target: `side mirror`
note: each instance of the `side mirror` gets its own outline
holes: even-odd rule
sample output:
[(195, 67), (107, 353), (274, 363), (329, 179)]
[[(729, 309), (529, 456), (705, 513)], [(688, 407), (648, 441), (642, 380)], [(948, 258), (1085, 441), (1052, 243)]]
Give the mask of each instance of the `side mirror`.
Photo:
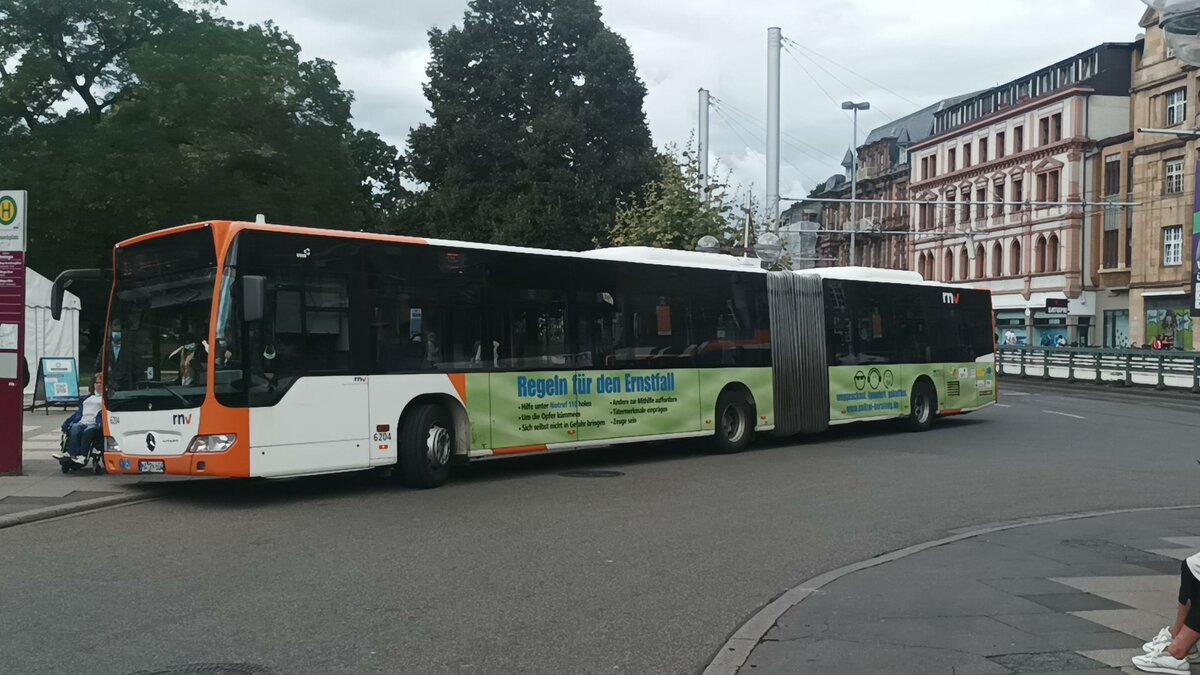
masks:
[(90, 281), (102, 281), (107, 278), (111, 279), (113, 270), (93, 269), (74, 269), (72, 270), (65, 270), (58, 275), (53, 284), (51, 299), (51, 316), (56, 321), (61, 319), (65, 291), (77, 280)]
[(242, 319), (247, 322), (260, 321), (266, 317), (267, 293), (267, 279), (262, 276), (247, 275), (241, 278), (242, 288)]

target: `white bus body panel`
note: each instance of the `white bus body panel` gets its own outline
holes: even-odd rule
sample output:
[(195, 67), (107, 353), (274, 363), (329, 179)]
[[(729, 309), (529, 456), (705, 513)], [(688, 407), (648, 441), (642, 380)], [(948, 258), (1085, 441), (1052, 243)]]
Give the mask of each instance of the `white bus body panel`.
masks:
[[(446, 374), (440, 373), (420, 374), (375, 375), (370, 377), (370, 399), (369, 430), (370, 448), (369, 467), (396, 464), (397, 452), (400, 416), (413, 399), (420, 395), (437, 394), (445, 395), (464, 403)], [(375, 431), (385, 426), (389, 429), (385, 432)]]
[(343, 471), (369, 467), (371, 431), (368, 418), (369, 398), (369, 378), (360, 376), (300, 377), (275, 406), (250, 408), (250, 475), (264, 477)]

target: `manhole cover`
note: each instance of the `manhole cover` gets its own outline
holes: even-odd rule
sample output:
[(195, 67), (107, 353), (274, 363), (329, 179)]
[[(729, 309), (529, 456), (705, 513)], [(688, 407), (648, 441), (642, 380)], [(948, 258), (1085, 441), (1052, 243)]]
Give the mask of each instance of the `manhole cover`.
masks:
[(162, 669), (136, 671), (128, 675), (272, 675), (272, 670), (262, 665), (245, 663), (194, 663), (167, 667)]
[(578, 478), (604, 478), (619, 477), (625, 475), (623, 472), (612, 470), (574, 470), (562, 472), (558, 475), (565, 477)]

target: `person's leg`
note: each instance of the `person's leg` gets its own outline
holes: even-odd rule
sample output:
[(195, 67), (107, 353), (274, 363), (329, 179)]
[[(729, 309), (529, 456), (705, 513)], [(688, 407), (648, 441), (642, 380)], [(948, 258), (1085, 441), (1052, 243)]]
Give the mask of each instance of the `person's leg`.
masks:
[(81, 423), (75, 423), (70, 428), (68, 432), (68, 442), (66, 450), (68, 455), (75, 456), (83, 451), (83, 436), (86, 429), (86, 425)]
[(83, 433), (81, 441), (81, 454), (86, 457), (89, 456), (92, 448), (96, 443), (101, 433), (100, 427), (96, 425), (88, 425)]
[(1196, 580), (1185, 560), (1182, 567), (1181, 576), (1181, 591), (1185, 588), (1189, 596), (1188, 608), (1185, 614), (1183, 624), (1175, 634), (1173, 639), (1166, 651), (1175, 658), (1184, 660), (1200, 639), (1200, 583)]

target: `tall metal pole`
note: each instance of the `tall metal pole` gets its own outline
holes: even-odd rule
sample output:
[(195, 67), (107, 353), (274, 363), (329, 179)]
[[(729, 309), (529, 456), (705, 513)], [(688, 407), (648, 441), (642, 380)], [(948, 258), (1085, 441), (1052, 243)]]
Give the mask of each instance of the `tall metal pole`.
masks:
[(780, 196), (779, 191), (780, 156), (780, 76), (781, 28), (771, 26), (768, 30), (768, 83), (766, 149), (766, 208), (765, 219), (770, 229), (775, 230), (778, 225)]
[(710, 200), (708, 196), (709, 178), (709, 119), (710, 95), (708, 90), (701, 88), (699, 92), (698, 139), (698, 147), (701, 201), (706, 203)]
[(851, 176), (852, 195), (850, 227), (850, 243), (849, 262), (850, 266), (856, 266), (856, 240), (857, 218), (857, 128), (858, 107), (853, 107), (853, 140), (851, 148), (852, 161)]

